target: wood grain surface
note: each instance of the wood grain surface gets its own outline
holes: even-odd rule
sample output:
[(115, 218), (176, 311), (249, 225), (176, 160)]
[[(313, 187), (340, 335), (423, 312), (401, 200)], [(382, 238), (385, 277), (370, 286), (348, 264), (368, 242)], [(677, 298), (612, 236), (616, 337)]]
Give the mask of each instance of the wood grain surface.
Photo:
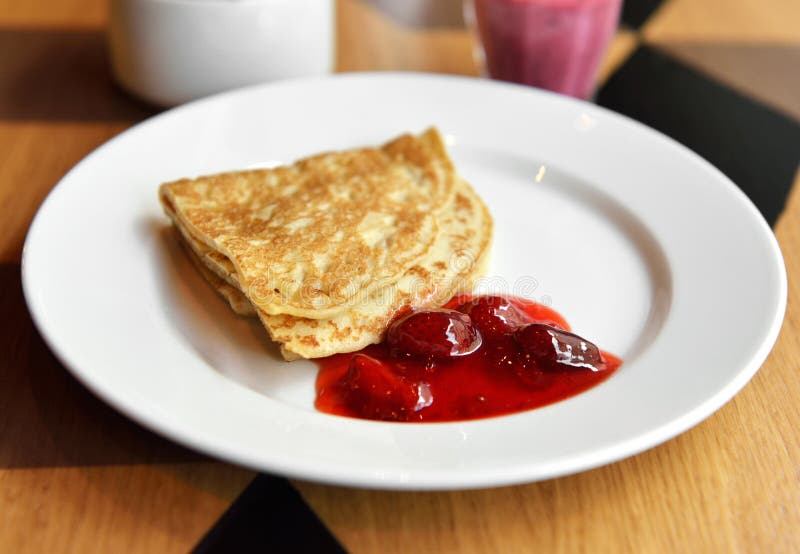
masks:
[[(0, 326), (0, 552), (181, 552), (191, 549), (253, 477), (253, 472), (194, 454), (135, 425), (92, 396), (61, 367), (33, 328), (20, 290), (19, 263), (24, 235), (39, 204), (58, 179), (83, 156), (109, 138), (155, 111), (117, 90), (108, 74), (103, 33), (108, 9), (103, 0), (0, 1)], [(800, 381), (798, 377), (800, 309), (800, 181), (775, 229), (789, 269), (789, 303), (786, 320), (774, 351), (754, 379), (732, 401), (696, 428), (654, 449), (612, 465), (573, 476), (521, 486), (467, 492), (405, 493), (359, 490), (294, 481), (303, 496), (347, 548), (356, 553), (423, 551), (456, 552), (800, 552)], [(668, 0), (639, 34), (626, 30), (617, 37), (600, 77), (624, 61), (640, 39), (681, 53), (687, 60), (791, 115), (800, 116), (800, 90), (794, 73), (776, 68), (758, 82), (740, 78), (740, 71), (761, 71), (752, 59), (744, 70), (720, 45), (759, 44), (784, 52), (774, 63), (791, 65), (800, 50), (800, 3), (794, 0)], [(416, 24), (395, 15), (379, 2), (339, 0), (339, 70), (403, 69), (476, 75), (469, 34), (457, 25)], [(457, 1), (435, 0), (443, 10), (458, 10)]]

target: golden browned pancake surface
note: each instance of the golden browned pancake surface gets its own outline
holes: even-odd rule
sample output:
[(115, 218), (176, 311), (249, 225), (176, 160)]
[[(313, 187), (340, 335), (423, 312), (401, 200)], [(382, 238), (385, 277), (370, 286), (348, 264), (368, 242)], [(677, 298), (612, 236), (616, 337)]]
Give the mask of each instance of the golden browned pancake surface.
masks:
[(273, 340), (281, 344), (281, 351), (286, 359), (323, 357), (336, 353), (351, 352), (382, 340), (387, 325), (400, 310), (441, 306), (455, 294), (470, 289), (475, 278), (481, 275), (487, 264), (492, 234), (492, 220), (485, 206), (471, 187), (462, 181), (458, 181), (452, 199), (440, 210), (439, 221), (440, 232), (428, 254), (405, 273), (396, 283), (374, 290), (346, 312), (328, 319), (311, 319), (284, 314), (270, 315), (259, 309), (247, 309), (247, 297), (216, 271), (212, 271), (205, 247), (186, 233), (181, 235), (198, 268), (211, 285), (228, 301), (235, 312), (244, 315), (257, 314)]
[(364, 148), (318, 155), (275, 169), (238, 172), (165, 183), (160, 190), (161, 201), (185, 233), (208, 248), (203, 261), (211, 268), (216, 263), (218, 275), (227, 275), (228, 284), (237, 286), (261, 312), (272, 315), (283, 314), (324, 320), (345, 313), (372, 291), (395, 282), (428, 254), (439, 232), (436, 213), (452, 198), (455, 175), (438, 131), (431, 129), (419, 136), (404, 135), (379, 148)]
[(239, 315), (257, 315), (287, 360), (320, 357), (354, 351), (381, 340), (389, 323), (401, 311), (441, 306), (457, 293), (468, 290), (484, 270), (488, 260), (493, 224), (487, 208), (470, 186), (456, 175), (437, 130), (431, 129), (419, 136), (404, 135), (379, 148), (366, 148), (316, 155), (284, 168), (239, 172), (168, 183), (159, 188), (161, 202), (198, 270)]

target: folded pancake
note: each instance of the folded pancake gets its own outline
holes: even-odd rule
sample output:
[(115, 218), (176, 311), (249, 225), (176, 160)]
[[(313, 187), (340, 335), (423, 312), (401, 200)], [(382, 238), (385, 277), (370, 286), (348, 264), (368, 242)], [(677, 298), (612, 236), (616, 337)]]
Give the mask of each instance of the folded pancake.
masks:
[[(372, 291), (345, 312), (328, 319), (312, 319), (283, 314), (269, 314), (251, 304), (238, 286), (239, 277), (228, 273), (212, 260), (211, 251), (195, 237), (177, 224), (181, 236), (196, 265), (206, 279), (229, 303), (235, 312), (244, 315), (257, 314), (273, 340), (281, 344), (281, 351), (286, 360), (321, 357), (337, 353), (357, 351), (369, 344), (380, 342), (389, 323), (398, 313), (406, 310), (440, 306), (457, 293), (470, 290), (475, 279), (483, 273), (488, 259), (492, 234), (492, 220), (487, 208), (467, 183), (457, 179), (453, 196), (441, 209), (438, 216), (439, 232), (426, 256), (411, 267), (394, 283)], [(167, 212), (174, 221), (176, 215), (167, 208)]]
[(282, 314), (315, 319), (329, 319), (344, 313), (372, 292), (397, 282), (409, 269), (428, 255), (439, 232), (437, 218), (439, 211), (452, 199), (456, 176), (439, 133), (433, 128), (418, 136), (404, 135), (379, 148), (365, 148), (315, 155), (285, 167), (222, 174), (162, 184), (159, 193), (162, 204), (184, 235), (206, 247), (199, 254), (203, 262), (230, 285), (239, 288), (259, 311), (272, 315)]
[(244, 294), (236, 287), (230, 284), (216, 273), (208, 268), (192, 246), (190, 239), (179, 233), (179, 240), (184, 247), (190, 259), (200, 273), (206, 280), (229, 304), (232, 310), (237, 314), (243, 316), (254, 317), (257, 315), (256, 310)]

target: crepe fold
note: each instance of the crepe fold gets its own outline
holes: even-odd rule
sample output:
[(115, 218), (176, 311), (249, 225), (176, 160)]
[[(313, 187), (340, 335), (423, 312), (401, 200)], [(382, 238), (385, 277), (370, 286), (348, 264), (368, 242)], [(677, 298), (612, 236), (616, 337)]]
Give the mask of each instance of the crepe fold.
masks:
[(431, 129), (419, 136), (403, 135), (379, 148), (363, 148), (314, 156), (282, 168), (222, 174), (162, 184), (159, 197), (197, 269), (239, 315), (258, 316), (272, 339), (280, 344), (285, 359), (313, 358), (354, 351), (381, 340), (390, 321), (401, 311), (440, 306), (458, 292), (469, 290), (486, 265), (492, 236), (492, 221), (489, 212), (474, 190), (456, 174), (438, 131)]

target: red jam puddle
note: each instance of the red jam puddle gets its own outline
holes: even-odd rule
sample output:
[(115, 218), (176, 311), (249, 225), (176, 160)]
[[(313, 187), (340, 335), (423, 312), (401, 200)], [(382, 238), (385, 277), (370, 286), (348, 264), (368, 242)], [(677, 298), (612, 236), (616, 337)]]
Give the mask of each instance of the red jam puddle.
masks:
[(553, 310), (532, 301), (516, 297), (484, 296), (461, 296), (453, 299), (443, 309), (408, 313), (395, 320), (387, 331), (384, 343), (369, 346), (356, 353), (340, 354), (317, 360), (320, 369), (316, 383), (316, 408), (322, 412), (358, 418), (402, 422), (443, 422), (490, 417), (536, 408), (571, 397), (604, 381), (621, 365), (621, 360), (571, 332), (564, 318)]

